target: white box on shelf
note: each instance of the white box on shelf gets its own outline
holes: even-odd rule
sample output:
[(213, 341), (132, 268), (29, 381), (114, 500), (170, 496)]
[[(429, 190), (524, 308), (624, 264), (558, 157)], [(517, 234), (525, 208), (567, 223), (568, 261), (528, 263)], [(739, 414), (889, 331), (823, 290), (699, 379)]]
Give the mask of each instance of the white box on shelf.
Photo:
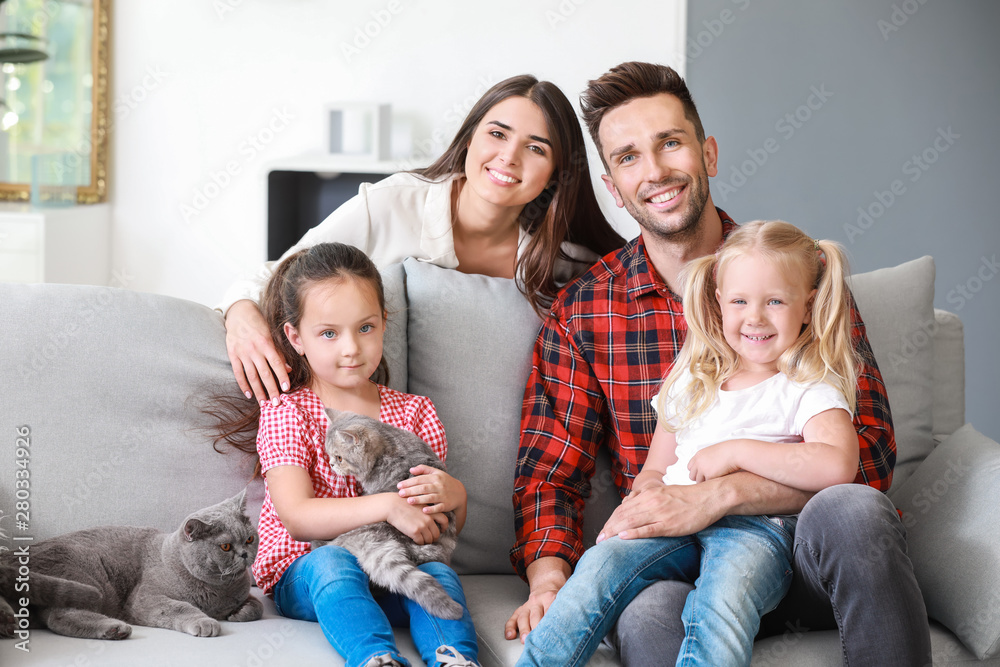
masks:
[(391, 159), (391, 104), (349, 102), (328, 106), (326, 145), (330, 153), (378, 161)]

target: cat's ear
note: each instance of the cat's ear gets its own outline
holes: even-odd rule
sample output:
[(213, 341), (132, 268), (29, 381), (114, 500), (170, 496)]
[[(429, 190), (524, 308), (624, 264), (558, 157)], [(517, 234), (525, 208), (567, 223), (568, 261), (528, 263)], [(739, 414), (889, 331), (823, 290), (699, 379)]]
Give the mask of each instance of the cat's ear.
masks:
[(246, 507), (246, 499), (247, 489), (245, 486), (244, 489), (235, 496), (230, 499), (229, 501), (231, 504), (236, 506), (241, 513), (245, 513)]
[(210, 532), (210, 526), (204, 522), (196, 518), (189, 518), (185, 523), (183, 527), (183, 534), (186, 540), (190, 542), (200, 539)]

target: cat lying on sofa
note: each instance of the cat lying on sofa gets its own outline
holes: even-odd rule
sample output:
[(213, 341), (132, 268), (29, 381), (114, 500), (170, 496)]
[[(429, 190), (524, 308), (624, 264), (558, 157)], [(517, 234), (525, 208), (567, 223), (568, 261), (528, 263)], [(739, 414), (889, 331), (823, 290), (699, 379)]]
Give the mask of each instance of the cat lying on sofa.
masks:
[[(253, 621), (262, 617), (262, 603), (250, 595), (251, 578), (249, 569), (257, 552), (257, 532), (246, 513), (245, 490), (238, 495), (190, 514), (176, 532), (167, 534), (154, 529), (125, 526), (104, 526), (68, 533), (0, 555), (0, 637), (14, 637), (20, 629), (13, 607), (33, 606), (42, 624), (55, 633), (74, 637), (115, 640), (128, 638), (133, 631), (129, 623), (176, 630), (195, 636), (219, 636), (221, 629), (219, 621)], [(16, 574), (22, 566), (30, 573), (26, 581), (18, 581)]]

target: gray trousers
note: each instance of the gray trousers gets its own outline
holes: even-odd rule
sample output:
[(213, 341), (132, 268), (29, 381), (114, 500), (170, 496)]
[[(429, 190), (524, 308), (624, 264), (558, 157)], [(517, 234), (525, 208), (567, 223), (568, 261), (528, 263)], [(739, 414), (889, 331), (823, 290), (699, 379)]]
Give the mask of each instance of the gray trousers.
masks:
[[(789, 593), (776, 609), (763, 617), (759, 637), (837, 628), (840, 635), (844, 665), (865, 666), (870, 665), (910, 667), (932, 664), (928, 621), (925, 606), (906, 551), (905, 530), (893, 505), (883, 493), (861, 484), (832, 486), (816, 494), (801, 511), (796, 529), (793, 556), (794, 575)], [(645, 589), (625, 610), (606, 640), (618, 650), (624, 667), (674, 663), (685, 634), (681, 615), (687, 595), (694, 587), (684, 582), (661, 581)]]

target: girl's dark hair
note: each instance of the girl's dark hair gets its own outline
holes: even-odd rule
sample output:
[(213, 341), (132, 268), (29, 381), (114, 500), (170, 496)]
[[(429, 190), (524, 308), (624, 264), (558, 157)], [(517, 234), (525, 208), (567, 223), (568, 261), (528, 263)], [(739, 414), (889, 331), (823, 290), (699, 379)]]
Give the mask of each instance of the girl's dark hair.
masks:
[[(601, 256), (621, 247), (625, 241), (611, 226), (600, 211), (593, 189), (582, 131), (572, 105), (556, 85), (529, 75), (519, 75), (493, 85), (472, 108), (446, 151), (431, 166), (412, 172), (428, 180), (438, 180), (454, 174), (463, 174), (468, 146), (476, 129), (490, 109), (506, 99), (517, 96), (530, 100), (540, 109), (545, 119), (552, 145), (554, 169), (550, 183), (540, 195), (524, 206), (519, 218), (520, 226), (533, 236), (520, 258), (516, 268), (519, 288), (540, 315), (549, 307), (559, 288), (553, 276), (557, 259), (570, 259), (561, 251), (561, 243), (567, 241), (583, 246)], [(590, 266), (580, 265), (577, 275)]]
[[(292, 369), (289, 373), (290, 392), (311, 385), (312, 375), (307, 359), (296, 352), (284, 333), (284, 324), (289, 323), (298, 329), (304, 310), (304, 294), (312, 285), (331, 280), (358, 280), (372, 289), (382, 313), (387, 312), (383, 283), (378, 269), (364, 252), (350, 245), (339, 243), (321, 243), (301, 250), (281, 261), (268, 281), (261, 299), (260, 308), (269, 327), (273, 343)], [(214, 446), (218, 452), (220, 444), (226, 444), (246, 453), (256, 455), (256, 433), (260, 415), (260, 406), (255, 401), (220, 393), (210, 398), (204, 412), (213, 419)], [(388, 366), (383, 356), (373, 377), (378, 383), (388, 383)]]

